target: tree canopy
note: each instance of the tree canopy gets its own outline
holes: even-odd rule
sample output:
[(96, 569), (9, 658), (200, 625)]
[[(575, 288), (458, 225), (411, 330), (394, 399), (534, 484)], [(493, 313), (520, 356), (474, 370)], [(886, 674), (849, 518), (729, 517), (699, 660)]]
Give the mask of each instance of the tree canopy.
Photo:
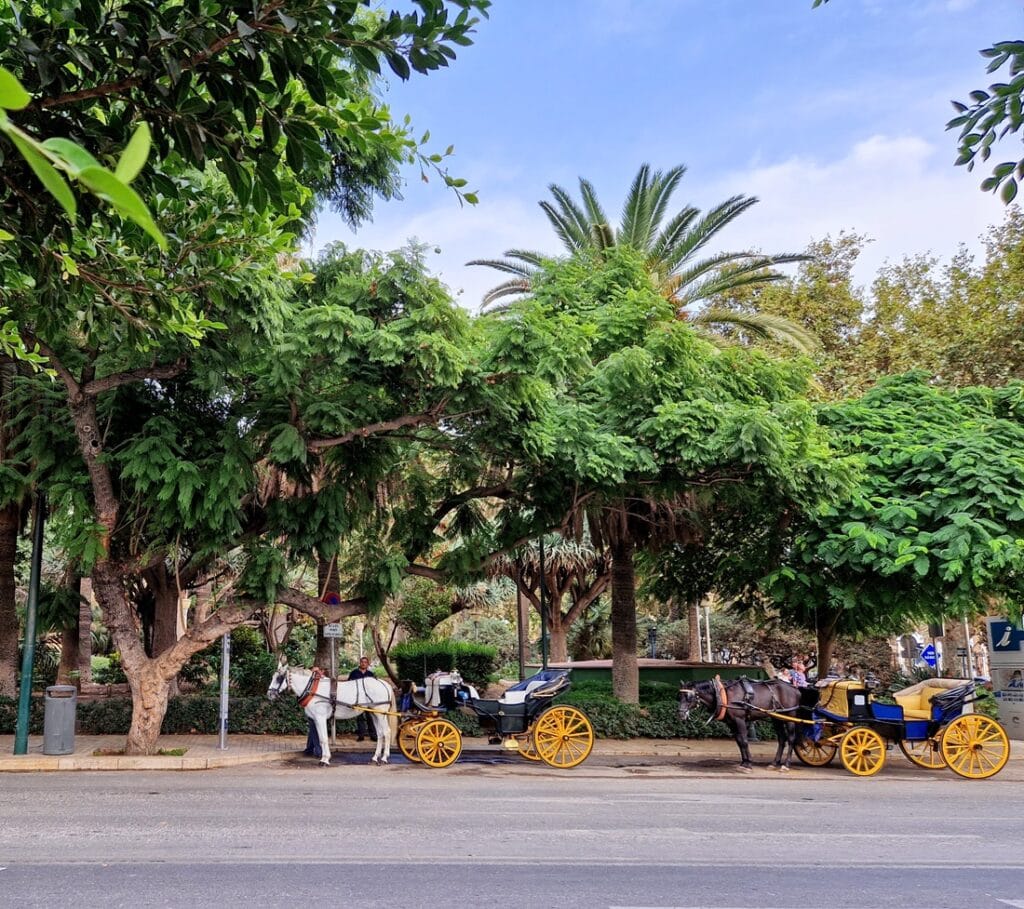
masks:
[(997, 600), (1019, 615), (1024, 561), (1024, 425), (1021, 421), (1024, 388), (1016, 381), (999, 390), (980, 386), (950, 391), (930, 383), (922, 372), (885, 379), (861, 398), (822, 407), (820, 422), (831, 431), (837, 451), (857, 462), (861, 474), (852, 495), (809, 514), (792, 526), (793, 537), (784, 566), (769, 575), (765, 587), (777, 608), (789, 619), (818, 632), (822, 665), (826, 666), (835, 633), (901, 630), (908, 621), (975, 612)]

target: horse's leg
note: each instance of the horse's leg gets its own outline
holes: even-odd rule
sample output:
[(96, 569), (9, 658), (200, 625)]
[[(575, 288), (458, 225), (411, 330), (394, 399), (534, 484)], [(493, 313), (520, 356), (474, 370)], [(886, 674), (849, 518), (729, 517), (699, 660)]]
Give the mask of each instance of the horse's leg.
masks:
[(374, 713), (371, 715), (376, 733), (376, 747), (373, 759), (373, 762), (377, 764), (384, 764), (388, 763), (390, 751), (389, 744), (389, 733), (387, 719), (386, 715), (381, 713)]
[(734, 737), (741, 754), (741, 770), (748, 771), (752, 770), (752, 765), (749, 748), (745, 721), (742, 717), (738, 719), (729, 716), (728, 718), (734, 731)]
[(331, 758), (327, 720), (330, 711), (318, 711), (314, 715), (318, 735), (320, 741), (321, 753), (320, 766), (329, 766)]
[(783, 758), (783, 754), (789, 739), (788, 731), (782, 721), (775, 719), (773, 725), (777, 740), (777, 750), (774, 761), (772, 766), (778, 769), (788, 769), (788, 759), (784, 765)]

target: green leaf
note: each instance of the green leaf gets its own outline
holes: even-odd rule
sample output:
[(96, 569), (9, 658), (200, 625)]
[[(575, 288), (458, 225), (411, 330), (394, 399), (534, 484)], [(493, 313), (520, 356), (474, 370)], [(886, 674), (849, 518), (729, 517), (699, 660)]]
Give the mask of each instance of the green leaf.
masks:
[(19, 110), (24, 108), (31, 102), (31, 97), (14, 75), (4, 67), (0, 67), (0, 108), (8, 110)]
[(921, 555), (914, 559), (914, 568), (917, 574), (922, 577), (926, 576), (928, 574), (930, 566), (930, 561), (928, 557), (923, 555)]
[(135, 191), (118, 179), (112, 172), (100, 167), (83, 169), (78, 179), (91, 190), (106, 197), (121, 215), (133, 221), (145, 230), (162, 248), (166, 248), (167, 241), (157, 227), (144, 203)]
[(85, 168), (100, 166), (98, 161), (86, 150), (74, 142), (64, 138), (50, 138), (41, 144), (43, 148), (61, 158), (68, 166), (70, 172), (75, 175)]
[(61, 258), (66, 272), (71, 275), (78, 276), (79, 272), (77, 265), (71, 257), (66, 254), (62, 254)]
[(76, 218), (77, 206), (73, 193), (60, 173), (37, 151), (35, 147), (16, 133), (11, 133), (10, 138), (41, 182), (72, 219)]
[(6, 231), (7, 230), (0, 229), (0, 242), (10, 241), (14, 239), (14, 235)]
[(1013, 201), (1017, 194), (1018, 186), (1016, 180), (1012, 178), (1004, 183), (1001, 193), (1002, 200), (1006, 205)]
[(148, 156), (151, 143), (151, 136), (148, 124), (141, 122), (124, 150), (115, 170), (115, 176), (125, 184), (130, 184), (140, 172), (144, 166)]

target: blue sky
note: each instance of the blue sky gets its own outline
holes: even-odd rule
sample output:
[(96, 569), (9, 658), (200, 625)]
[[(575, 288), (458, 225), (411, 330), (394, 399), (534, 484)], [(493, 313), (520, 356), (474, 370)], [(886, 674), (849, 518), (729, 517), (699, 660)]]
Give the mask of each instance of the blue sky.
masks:
[[(848, 230), (873, 238), (857, 270), (857, 280), (868, 284), (882, 263), (925, 252), (946, 260), (961, 243), (978, 252), (980, 234), (1002, 219), (1002, 204), (977, 188), (983, 174), (954, 167), (955, 137), (943, 129), (952, 112), (949, 102), (991, 82), (978, 51), (997, 40), (1015, 38), (1024, 22), (1022, 0), (836, 0), (814, 11), (809, 0), (496, 0), (472, 47), (462, 49), (449, 71), (386, 84), (382, 95), (395, 114), (411, 114), (417, 130), (428, 129), (440, 150), (454, 143), (451, 173), (468, 179), (481, 203), (462, 208), (437, 179), (426, 185), (410, 170), (403, 200), (378, 204), (373, 220), (354, 233), (329, 213), (321, 218), (313, 248), (334, 240), (374, 249), (394, 249), (413, 237), (439, 249), (430, 264), (468, 308), (476, 308), (481, 293), (501, 280), (496, 272), (463, 266), (468, 259), (497, 257), (510, 246), (556, 253), (560, 247), (537, 204), (553, 182), (574, 190), (579, 176), (590, 178), (608, 211), (617, 213), (632, 177), (643, 161), (661, 169), (684, 163), (689, 169), (674, 199), (706, 208), (738, 193), (757, 195), (761, 202), (722, 232), (725, 248), (800, 252), (811, 240)], [(1020, 142), (1011, 138), (995, 153), (997, 160), (1019, 158)]]

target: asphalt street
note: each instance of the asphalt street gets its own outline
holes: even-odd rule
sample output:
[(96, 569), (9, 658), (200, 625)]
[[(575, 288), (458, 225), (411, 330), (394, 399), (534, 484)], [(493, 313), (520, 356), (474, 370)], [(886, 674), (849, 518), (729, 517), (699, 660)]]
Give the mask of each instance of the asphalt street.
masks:
[(834, 909), (1024, 908), (1024, 797), (1016, 780), (972, 781), (895, 766), (869, 779), (857, 779), (838, 768), (802, 768), (783, 776), (763, 769), (748, 777), (721, 763), (698, 768), (623, 759), (563, 772), (523, 765), (476, 763), (436, 771), (343, 764), (322, 770), (297, 761), (280, 765), (189, 773), (137, 772), (6, 774), (0, 780), (0, 906), (139, 906), (290, 907), (323, 902), (364, 907), (667, 907), (753, 909), (824, 906)]

